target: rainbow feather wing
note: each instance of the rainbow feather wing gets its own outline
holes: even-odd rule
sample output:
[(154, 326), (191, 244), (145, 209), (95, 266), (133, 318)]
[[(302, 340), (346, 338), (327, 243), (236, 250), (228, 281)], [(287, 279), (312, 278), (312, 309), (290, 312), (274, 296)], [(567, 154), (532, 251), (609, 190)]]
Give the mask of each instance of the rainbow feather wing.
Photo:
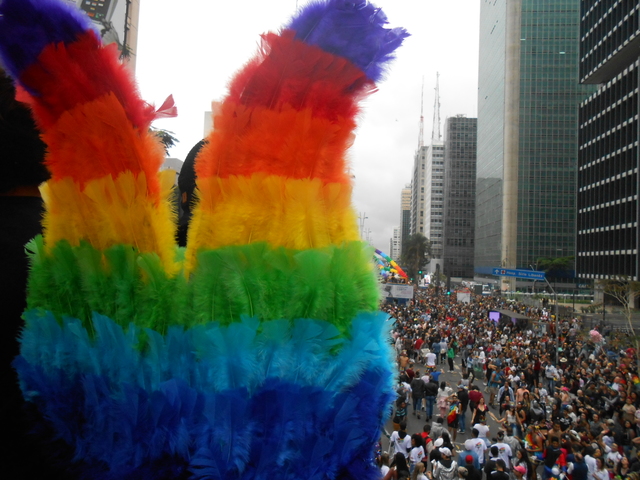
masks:
[(163, 153), (148, 132), (151, 108), (139, 98), (133, 82), (109, 48), (102, 47), (85, 18), (55, 0), (4, 0), (0, 6), (0, 55), (17, 80), (25, 86), (49, 147), (48, 165), (53, 175), (46, 189), (45, 234), (31, 243), (32, 265), (26, 327), (16, 363), (25, 398), (35, 404), (60, 437), (74, 448), (87, 479), (181, 478), (377, 478), (370, 458), (391, 398), (393, 370), (388, 348), (386, 316), (377, 312), (378, 292), (369, 248), (358, 239), (345, 157), (352, 140), (359, 101), (372, 92), (406, 33), (402, 29), (387, 30), (383, 13), (365, 2), (318, 1), (305, 8), (278, 34), (264, 34), (261, 52), (236, 75), (214, 121), (215, 127), (198, 159), (198, 199), (186, 251), (176, 251), (166, 195), (171, 181), (157, 174)]

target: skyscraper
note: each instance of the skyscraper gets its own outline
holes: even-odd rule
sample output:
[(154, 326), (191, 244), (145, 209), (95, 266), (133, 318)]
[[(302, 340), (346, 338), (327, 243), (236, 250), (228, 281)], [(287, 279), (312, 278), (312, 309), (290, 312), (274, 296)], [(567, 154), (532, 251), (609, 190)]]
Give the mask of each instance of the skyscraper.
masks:
[(432, 140), (431, 145), (420, 148), (416, 154), (414, 162), (414, 171), (412, 185), (411, 220), (411, 234), (419, 233), (431, 241), (432, 255), (432, 260), (440, 260), (442, 256), (444, 226), (443, 222), (444, 214), (444, 144), (442, 140)]
[(443, 263), (444, 273), (448, 276), (453, 277), (474, 278), (474, 238), (475, 216), (477, 119), (460, 116), (447, 118), (445, 125), (445, 147), (444, 168), (445, 172), (444, 207), (444, 234)]
[(402, 243), (409, 237), (411, 230), (411, 203), (412, 193), (411, 184), (408, 184), (402, 189), (401, 194), (400, 228), (400, 236), (399, 247), (397, 255), (398, 261), (402, 255)]
[(599, 89), (580, 104), (579, 125), (578, 223), (576, 268), (579, 278), (599, 279), (623, 276), (636, 280), (640, 278), (639, 252), (640, 247), (639, 216), (640, 123), (639, 119), (640, 83), (640, 5), (637, 1), (621, 1), (583, 0), (580, 43), (580, 81), (586, 84), (600, 84)]
[(426, 172), (426, 160), (428, 147), (421, 146), (417, 151), (414, 158), (414, 165), (412, 181), (411, 200), (411, 213), (410, 234), (420, 233), (424, 235), (425, 206)]
[(483, 0), (481, 5), (478, 116), (478, 142), (475, 261), (476, 273), (490, 273), (490, 267), (530, 268), (541, 257), (564, 257), (573, 255), (575, 251), (577, 148), (577, 106), (594, 87), (578, 85), (580, 0)]
[(400, 245), (401, 231), (399, 226), (393, 228), (393, 232), (392, 237), (390, 240), (389, 252), (389, 256), (393, 259), (399, 261), (400, 249)]

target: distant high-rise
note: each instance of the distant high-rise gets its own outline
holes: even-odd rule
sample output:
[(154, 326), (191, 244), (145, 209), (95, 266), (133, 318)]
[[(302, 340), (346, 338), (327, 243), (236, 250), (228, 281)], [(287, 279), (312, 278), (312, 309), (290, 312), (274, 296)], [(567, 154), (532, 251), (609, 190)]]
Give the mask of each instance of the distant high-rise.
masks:
[(577, 150), (577, 110), (579, 104), (594, 88), (579, 85), (578, 74), (579, 54), (580, 0), (483, 0), (481, 4), (478, 115), (478, 150), (476, 194), (475, 267), (477, 273), (490, 273), (490, 267), (530, 268), (541, 257), (568, 257), (575, 253)]
[(477, 131), (477, 119), (460, 116), (447, 118), (445, 125), (445, 145), (444, 168), (445, 172), (444, 205), (444, 239), (443, 260), (444, 274), (451, 277), (474, 278), (474, 244), (475, 210)]
[(411, 201), (411, 213), (410, 234), (420, 233), (424, 235), (425, 203), (426, 159), (428, 147), (420, 147), (416, 153), (414, 159), (414, 165), (412, 182)]
[(67, 3), (75, 4), (92, 19), (100, 33), (104, 44), (117, 43), (123, 58), (123, 62), (135, 73), (137, 54), (137, 44), (140, 4), (140, 0), (106, 0), (98, 1), (76, 0), (66, 0)]
[(442, 254), (444, 199), (444, 145), (441, 139), (440, 141), (432, 141), (431, 145), (420, 148), (416, 154), (414, 161), (414, 167), (411, 196), (411, 234), (420, 233), (432, 241), (432, 258), (441, 258)]
[(579, 278), (598, 279), (624, 276), (637, 281), (640, 277), (639, 255), (640, 245), (640, 202), (639, 198), (640, 138), (639, 104), (640, 98), (640, 3), (633, 1), (621, 1), (583, 0), (580, 42), (580, 81), (586, 84), (600, 84), (599, 89), (579, 105), (579, 126), (577, 244), (576, 268)]
[(444, 226), (443, 225), (444, 209), (444, 144), (441, 137), (440, 130), (439, 74), (436, 81), (433, 124), (431, 140), (428, 146), (423, 146), (423, 116), (421, 112), (419, 146), (414, 159), (414, 166), (412, 186), (411, 215), (411, 234), (422, 233), (431, 243), (431, 254), (432, 260), (430, 269), (434, 271), (436, 263), (442, 264)]
[(401, 230), (399, 226), (393, 228), (393, 234), (390, 240), (389, 255), (392, 259), (399, 261), (400, 251)]
[(427, 190), (425, 200), (425, 230), (424, 234), (431, 242), (432, 259), (442, 259), (443, 253), (444, 227), (444, 176), (445, 172), (444, 161), (444, 152), (445, 148), (442, 140), (432, 140), (431, 145), (427, 147), (426, 158), (426, 179)]
[(411, 232), (411, 203), (412, 193), (411, 184), (408, 184), (402, 189), (401, 194), (400, 228), (400, 242), (397, 257), (398, 261), (402, 255), (402, 244), (409, 236)]

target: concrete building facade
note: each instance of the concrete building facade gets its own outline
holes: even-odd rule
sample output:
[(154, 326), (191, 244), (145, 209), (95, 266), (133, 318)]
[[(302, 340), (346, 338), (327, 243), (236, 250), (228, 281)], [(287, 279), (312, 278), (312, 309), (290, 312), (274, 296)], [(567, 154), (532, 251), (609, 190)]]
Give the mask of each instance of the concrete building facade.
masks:
[(622, 276), (638, 281), (640, 275), (639, 252), (640, 248), (640, 205), (639, 201), (640, 181), (640, 122), (639, 118), (640, 84), (640, 5), (638, 1), (623, 1), (582, 0), (580, 54), (580, 81), (585, 84), (599, 84), (599, 89), (580, 104), (579, 123), (577, 240), (576, 271), (580, 279), (604, 279)]
[(402, 247), (403, 243), (409, 236), (411, 232), (411, 207), (412, 191), (411, 184), (408, 184), (402, 189), (401, 194), (400, 226), (400, 238), (397, 259), (399, 260), (402, 255)]
[(401, 234), (401, 227), (397, 226), (393, 228), (392, 238), (390, 240), (389, 252), (389, 256), (394, 260), (399, 261), (400, 256)]

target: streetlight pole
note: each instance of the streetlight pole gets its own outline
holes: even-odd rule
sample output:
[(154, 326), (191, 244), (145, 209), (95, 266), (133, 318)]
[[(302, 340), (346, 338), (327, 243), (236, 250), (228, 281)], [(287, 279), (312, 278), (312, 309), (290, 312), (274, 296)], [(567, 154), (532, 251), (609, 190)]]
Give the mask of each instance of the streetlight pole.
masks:
[[(555, 363), (557, 367), (558, 361), (559, 337), (559, 333), (558, 310), (558, 301), (557, 294), (555, 290), (548, 281), (545, 274), (544, 279), (548, 286), (551, 290), (554, 296), (555, 304), (555, 344), (556, 342), (555, 351)], [(531, 269), (534, 270), (532, 265), (530, 265)]]
[(364, 225), (365, 221), (368, 217), (366, 216), (366, 212), (361, 212), (359, 215), (359, 222), (360, 238), (363, 239), (364, 229)]

